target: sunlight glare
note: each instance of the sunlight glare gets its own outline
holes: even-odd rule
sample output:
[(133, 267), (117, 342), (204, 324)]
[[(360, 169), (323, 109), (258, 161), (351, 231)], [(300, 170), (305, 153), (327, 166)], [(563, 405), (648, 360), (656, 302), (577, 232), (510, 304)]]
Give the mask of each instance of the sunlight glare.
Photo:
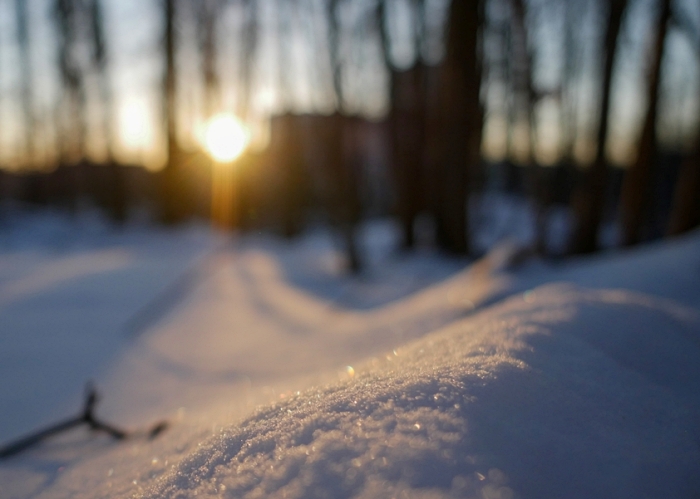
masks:
[(149, 118), (147, 106), (144, 102), (136, 99), (132, 99), (123, 104), (119, 110), (119, 129), (123, 145), (130, 150), (140, 150), (152, 144), (153, 138), (152, 130), (149, 126)]
[(216, 160), (223, 163), (231, 162), (240, 156), (247, 146), (249, 141), (249, 133), (247, 129), (240, 120), (231, 114), (220, 114), (213, 117), (206, 126), (205, 141), (206, 148), (211, 156)]

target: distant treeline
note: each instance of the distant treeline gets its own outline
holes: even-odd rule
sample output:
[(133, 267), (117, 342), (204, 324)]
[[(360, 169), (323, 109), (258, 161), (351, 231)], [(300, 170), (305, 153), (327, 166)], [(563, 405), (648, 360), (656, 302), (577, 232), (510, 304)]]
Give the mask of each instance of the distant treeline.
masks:
[[(235, 228), (240, 231), (267, 230), (289, 237), (298, 236), (309, 224), (330, 223), (337, 227), (352, 227), (369, 217), (398, 216), (398, 194), (392, 174), (388, 169), (388, 122), (371, 122), (354, 118), (340, 118), (355, 129), (356, 149), (351, 155), (355, 161), (347, 173), (336, 171), (329, 163), (327, 148), (319, 146), (332, 144), (326, 137), (319, 137), (315, 129), (327, 127), (332, 116), (287, 115), (273, 119), (270, 148), (262, 152), (245, 154), (236, 168), (235, 187)], [(49, 207), (72, 213), (86, 209), (98, 209), (118, 227), (137, 214), (148, 216), (155, 222), (159, 221), (163, 192), (163, 172), (152, 172), (136, 165), (82, 163), (61, 167), (49, 172), (0, 172), (1, 199), (31, 207)], [(656, 239), (666, 235), (680, 174), (686, 157), (680, 151), (666, 151), (659, 154), (659, 166), (655, 171), (647, 239)], [(211, 201), (211, 160), (201, 152), (187, 154), (180, 169), (188, 196), (179, 200), (182, 220), (209, 218)], [(504, 161), (496, 163), (482, 163), (472, 173), (471, 196), (492, 192), (508, 195), (527, 202), (532, 173), (520, 165)], [(576, 188), (585, 179), (586, 171), (566, 164), (541, 167), (540, 177), (548, 209), (565, 210), (571, 205)], [(615, 167), (610, 172), (603, 203), (608, 208), (603, 217), (609, 223), (615, 223), (616, 215), (615, 202), (620, 199), (626, 171)], [(429, 173), (425, 171), (420, 190), (420, 214), (425, 214), (437, 195)], [(293, 131), (291, 135), (285, 133), (286, 128)]]
[[(700, 53), (700, 10), (687, 0), (415, 0), (324, 0), (320, 2), (236, 0), (164, 0), (160, 1), (163, 129), (167, 163), (158, 174), (116, 165), (110, 140), (106, 140), (106, 164), (90, 164), (86, 151), (88, 95), (101, 101), (103, 135), (108, 139), (113, 107), (103, 0), (52, 0), (62, 94), (55, 115), (59, 167), (48, 174), (2, 175), (2, 196), (78, 209), (86, 199), (106, 210), (116, 222), (124, 220), (134, 206), (147, 206), (158, 220), (169, 224), (209, 214), (213, 164), (202, 152), (192, 152), (183, 145), (183, 80), (196, 77), (202, 94), (198, 117), (206, 119), (222, 110), (222, 90), (233, 83), (240, 93), (235, 112), (245, 118), (254, 113), (256, 75), (273, 52), (276, 69), (274, 87), (282, 103), (272, 117), (270, 146), (265, 152), (244, 154), (235, 168), (234, 222), (238, 228), (271, 227), (291, 237), (312, 221), (326, 220), (338, 230), (351, 270), (362, 268), (362, 252), (355, 237), (360, 220), (373, 214), (392, 214), (400, 222), (404, 249), (416, 246), (416, 220), (431, 219), (436, 247), (461, 255), (475, 254), (470, 197), (489, 188), (508, 191), (528, 199), (534, 226), (533, 251), (550, 255), (548, 230), (552, 206), (566, 206), (572, 220), (566, 253), (587, 253), (599, 250), (601, 229), (606, 222), (618, 224), (621, 244), (626, 246), (689, 230), (700, 223), (700, 120), (683, 121), (685, 107), (700, 105), (700, 82), (678, 79), (688, 64), (697, 66)], [(621, 89), (642, 88), (635, 105), (640, 126), (626, 165), (615, 165), (610, 154), (622, 141), (613, 133), (623, 101)], [(223, 11), (236, 13), (237, 81), (227, 82), (220, 73), (222, 33), (235, 28), (224, 24)], [(22, 62), (21, 80), (30, 88), (31, 77), (29, 23), (23, 0), (16, 0), (16, 34)], [(32, 130), (37, 124), (30, 91), (21, 94), (25, 115), (26, 151), (34, 150)], [(378, 80), (384, 81), (385, 113), (365, 120), (367, 104)], [(298, 88), (324, 96), (332, 105), (321, 111), (299, 105)], [(196, 43), (195, 67), (180, 56), (187, 44)], [(493, 160), (493, 129), (501, 134), (500, 160)], [(306, 65), (297, 65), (299, 46), (312, 56)], [(692, 51), (681, 58), (676, 33)], [(184, 37), (190, 24), (195, 41)], [(542, 150), (556, 151), (545, 162)]]

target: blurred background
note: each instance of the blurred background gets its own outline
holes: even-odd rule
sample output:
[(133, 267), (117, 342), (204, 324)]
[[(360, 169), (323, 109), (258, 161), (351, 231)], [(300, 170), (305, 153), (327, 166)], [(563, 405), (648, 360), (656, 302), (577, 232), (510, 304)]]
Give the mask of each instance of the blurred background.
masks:
[(350, 271), (362, 270), (363, 256), (356, 234), (364, 219), (391, 216), (401, 228), (402, 248), (430, 245), (455, 254), (478, 256), (501, 238), (514, 235), (536, 254), (561, 256), (635, 244), (684, 232), (700, 223), (700, 3), (694, 0), (163, 0), (0, 0), (0, 227), (19, 210), (48, 207), (71, 214), (98, 209), (117, 227), (137, 218), (167, 225), (208, 218), (222, 230), (270, 230), (292, 238), (310, 225), (332, 225)]

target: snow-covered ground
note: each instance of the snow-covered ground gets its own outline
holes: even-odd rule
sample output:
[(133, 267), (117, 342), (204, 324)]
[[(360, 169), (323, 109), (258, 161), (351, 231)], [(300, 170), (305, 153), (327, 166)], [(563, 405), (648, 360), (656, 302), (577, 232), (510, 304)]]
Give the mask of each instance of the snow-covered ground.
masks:
[(103, 419), (131, 428), (144, 428), (165, 417), (172, 426), (153, 442), (139, 435), (122, 443), (78, 429), (0, 462), (0, 498), (113, 497), (477, 497), (482, 498), (699, 497), (700, 485), (700, 232), (667, 243), (555, 265), (530, 260), (516, 268), (508, 265), (515, 249), (504, 243), (472, 265), (424, 250), (411, 255), (394, 253), (395, 229), (388, 221), (369, 224), (362, 239), (370, 259), (366, 273), (359, 278), (343, 277), (330, 235), (320, 229), (291, 244), (260, 234), (229, 240), (196, 226), (175, 230), (132, 228), (116, 232), (90, 220), (75, 222), (45, 215), (26, 218), (0, 230), (0, 444), (42, 425), (72, 415), (80, 409), (84, 382), (94, 379), (104, 397), (96, 410)]

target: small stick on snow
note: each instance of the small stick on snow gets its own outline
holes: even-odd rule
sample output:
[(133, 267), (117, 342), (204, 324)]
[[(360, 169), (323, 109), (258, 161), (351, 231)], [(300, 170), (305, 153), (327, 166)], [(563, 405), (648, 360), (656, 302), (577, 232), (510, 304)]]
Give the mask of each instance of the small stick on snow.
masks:
[[(15, 455), (26, 449), (43, 441), (50, 437), (74, 428), (81, 425), (86, 424), (94, 431), (101, 431), (106, 433), (117, 440), (122, 440), (128, 438), (129, 434), (125, 431), (97, 419), (94, 414), (94, 408), (99, 399), (98, 393), (91, 383), (88, 383), (86, 391), (86, 400), (82, 413), (78, 416), (56, 424), (50, 427), (27, 436), (10, 443), (0, 448), (0, 460)], [(148, 435), (149, 439), (153, 439), (165, 430), (169, 424), (165, 421), (161, 421), (148, 431)]]

